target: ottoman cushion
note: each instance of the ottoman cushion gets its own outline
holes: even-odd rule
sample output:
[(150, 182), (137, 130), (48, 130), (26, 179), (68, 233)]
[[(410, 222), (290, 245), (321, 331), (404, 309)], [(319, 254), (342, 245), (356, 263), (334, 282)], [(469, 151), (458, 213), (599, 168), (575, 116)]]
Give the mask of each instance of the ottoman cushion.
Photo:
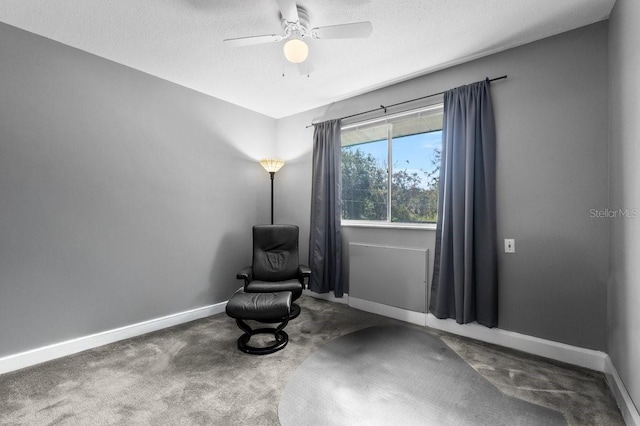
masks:
[(292, 296), (291, 292), (287, 291), (268, 293), (247, 293), (240, 291), (234, 294), (228, 302), (226, 306), (226, 314), (232, 318), (270, 322), (277, 321), (289, 316)]

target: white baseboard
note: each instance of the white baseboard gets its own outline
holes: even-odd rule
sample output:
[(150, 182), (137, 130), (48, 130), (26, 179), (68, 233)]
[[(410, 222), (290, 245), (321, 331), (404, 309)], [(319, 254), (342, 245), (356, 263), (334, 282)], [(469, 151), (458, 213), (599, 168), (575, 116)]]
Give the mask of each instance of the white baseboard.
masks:
[(640, 426), (640, 414), (628, 392), (609, 356), (607, 354), (605, 361), (605, 375), (610, 388), (617, 402), (626, 425), (631, 426)]
[(462, 325), (457, 323), (452, 319), (441, 320), (430, 314), (415, 312), (393, 307), (374, 302), (358, 299), (351, 297), (349, 301), (349, 306), (358, 309), (397, 319), (415, 324), (429, 327), (482, 341), (506, 347), (602, 372), (605, 372), (605, 360), (608, 356), (603, 352), (587, 349), (496, 328), (490, 328), (474, 323)]
[(427, 326), (452, 333), (494, 344), (518, 350), (543, 357), (602, 372), (604, 371), (607, 354), (603, 352), (579, 347), (510, 331), (497, 328), (489, 328), (476, 323), (464, 324), (458, 324), (454, 319), (440, 319), (429, 313), (427, 317)]
[(16, 354), (0, 358), (0, 374), (16, 370), (79, 352), (122, 340), (202, 318), (224, 312), (227, 301), (217, 304), (206, 306), (122, 327), (42, 347)]
[(312, 291), (308, 289), (305, 289), (302, 294), (318, 299), (330, 301), (335, 303), (346, 304), (348, 305), (350, 299), (348, 294), (344, 293), (343, 297), (339, 298), (334, 296), (334, 294), (330, 292), (326, 293), (317, 293)]

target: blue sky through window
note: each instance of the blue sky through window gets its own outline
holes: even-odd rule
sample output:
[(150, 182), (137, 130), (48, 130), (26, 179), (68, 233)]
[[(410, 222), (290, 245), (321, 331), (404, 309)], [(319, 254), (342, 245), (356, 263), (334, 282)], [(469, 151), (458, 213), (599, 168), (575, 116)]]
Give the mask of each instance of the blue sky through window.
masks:
[[(441, 147), (442, 141), (442, 131), (432, 132), (393, 138), (393, 167), (394, 171), (406, 169), (408, 173), (416, 172), (421, 176), (425, 176), (423, 172), (432, 172), (437, 166), (433, 164), (434, 154), (435, 150)], [(359, 149), (363, 153), (372, 155), (377, 161), (380, 167), (386, 168), (387, 160), (387, 139), (384, 140), (348, 146), (343, 148), (354, 152)], [(424, 184), (420, 186), (426, 187), (426, 183), (427, 179), (423, 179)]]

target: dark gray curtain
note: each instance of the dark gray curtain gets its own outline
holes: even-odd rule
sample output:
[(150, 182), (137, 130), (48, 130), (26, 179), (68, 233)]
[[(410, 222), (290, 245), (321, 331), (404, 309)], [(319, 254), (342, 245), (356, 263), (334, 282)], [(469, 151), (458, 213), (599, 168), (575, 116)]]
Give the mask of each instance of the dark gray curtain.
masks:
[(312, 272), (308, 288), (317, 293), (326, 293), (333, 290), (336, 297), (343, 297), (343, 286), (341, 262), (341, 174), (340, 170), (341, 162), (341, 120), (331, 120), (314, 125), (314, 135), (312, 169), (312, 186), (311, 219), (309, 261)]
[(494, 117), (490, 92), (490, 84), (487, 80), (447, 91), (444, 95), (443, 143), (441, 159), (440, 186), (434, 269), (429, 310), (438, 318), (453, 318), (460, 324), (476, 321), (490, 328), (498, 325), (498, 301), (495, 172), (496, 156), (496, 139)]

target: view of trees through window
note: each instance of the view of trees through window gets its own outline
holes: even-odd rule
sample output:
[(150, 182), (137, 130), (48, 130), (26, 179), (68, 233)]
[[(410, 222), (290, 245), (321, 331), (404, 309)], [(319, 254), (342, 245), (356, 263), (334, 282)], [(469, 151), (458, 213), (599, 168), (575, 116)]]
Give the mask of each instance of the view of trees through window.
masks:
[[(396, 123), (352, 131), (348, 130), (343, 131), (342, 164), (342, 218), (348, 220), (382, 221), (412, 223), (436, 223), (439, 186), (440, 160), (442, 137), (441, 115), (431, 115), (427, 121), (420, 117), (411, 119), (411, 122)], [(391, 167), (388, 175), (389, 161), (391, 159)], [(391, 186), (387, 179), (391, 175)]]

